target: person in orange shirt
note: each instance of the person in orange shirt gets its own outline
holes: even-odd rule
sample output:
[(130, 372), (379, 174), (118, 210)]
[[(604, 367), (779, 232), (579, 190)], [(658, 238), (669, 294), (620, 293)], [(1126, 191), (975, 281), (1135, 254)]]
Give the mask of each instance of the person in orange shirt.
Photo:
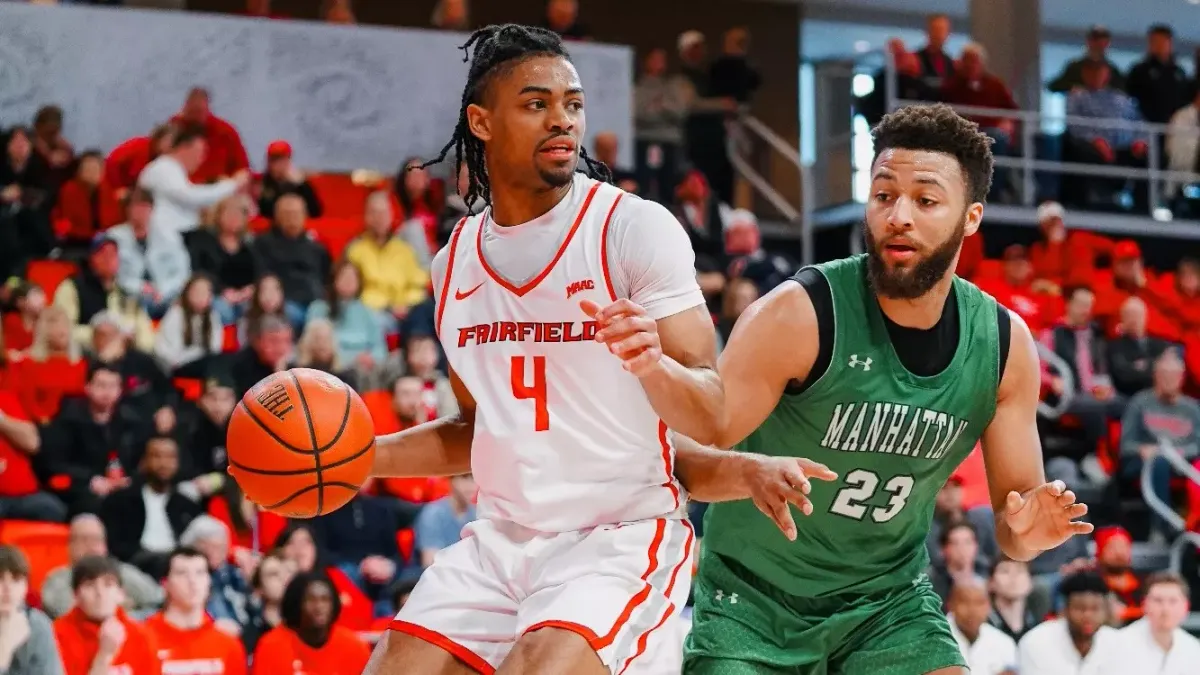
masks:
[(281, 611), (283, 623), (262, 637), (255, 651), (252, 675), (358, 675), (363, 672), (370, 657), (369, 647), (353, 632), (335, 624), (341, 609), (341, 603), (332, 582), (324, 573), (311, 572), (298, 574), (289, 584), (284, 594)]
[(1068, 230), (1064, 222), (1065, 210), (1058, 202), (1045, 202), (1037, 209), (1037, 218), (1043, 239), (1031, 246), (1031, 258), (1037, 278), (1051, 281), (1064, 287), (1089, 284), (1099, 258), (1111, 256), (1114, 243), (1106, 237), (1084, 230)]
[(1179, 326), (1160, 309), (1168, 302), (1157, 293), (1158, 286), (1145, 268), (1139, 245), (1130, 239), (1117, 242), (1112, 251), (1112, 281), (1095, 283), (1093, 289), (1096, 295), (1094, 314), (1105, 328), (1108, 335), (1113, 338), (1118, 331), (1120, 308), (1129, 297), (1138, 297), (1147, 304), (1147, 332), (1152, 336), (1171, 341), (1178, 341), (1180, 337)]
[(122, 222), (124, 215), (124, 210), (115, 190), (104, 177), (104, 160), (98, 151), (90, 150), (80, 155), (75, 176), (64, 183), (60, 190), (51, 217), (62, 245), (72, 248), (81, 253), (87, 251), (93, 237), (97, 232)]
[(163, 582), (165, 601), (162, 611), (150, 617), (145, 624), (155, 642), (158, 657), (162, 662), (162, 675), (244, 675), (247, 670), (246, 654), (239, 640), (219, 629), (204, 610), (211, 590), (211, 579), (206, 558), (199, 550), (187, 547), (179, 547), (169, 555), (167, 561), (167, 575)]
[(998, 303), (1018, 314), (1035, 334), (1054, 323), (1063, 315), (1064, 307), (1061, 292), (1054, 283), (1043, 279), (1034, 280), (1034, 272), (1025, 247), (1015, 243), (1004, 250), (1003, 279), (981, 279), (978, 283), (980, 288), (994, 297)]
[(1, 321), (5, 351), (21, 352), (30, 348), (33, 343), (33, 332), (39, 315), (46, 306), (46, 295), (41, 286), (19, 279), (12, 288), (10, 297), (16, 311), (5, 313)]
[(128, 139), (113, 149), (105, 160), (105, 180), (116, 192), (118, 199), (123, 199), (130, 189), (134, 187), (141, 172), (149, 162), (169, 150), (173, 143), (175, 127), (169, 123), (156, 126), (149, 136), (141, 136)]
[(152, 640), (144, 628), (127, 616), (121, 606), (124, 596), (116, 561), (106, 557), (88, 556), (76, 563), (72, 569), (72, 585), (75, 596), (75, 608), (54, 622), (54, 629), (65, 669), (66, 675), (163, 675)]

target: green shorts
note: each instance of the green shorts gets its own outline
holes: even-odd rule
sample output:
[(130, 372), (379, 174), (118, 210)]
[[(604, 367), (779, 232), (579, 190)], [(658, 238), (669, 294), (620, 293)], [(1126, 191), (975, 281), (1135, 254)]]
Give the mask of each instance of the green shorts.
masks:
[(691, 631), (686, 641), (683, 674), (690, 675), (918, 675), (953, 666), (966, 667), (965, 661), (951, 633), (938, 596), (924, 576), (912, 584), (872, 594), (848, 594), (817, 598), (796, 597), (782, 592), (728, 558), (706, 552), (702, 554), (694, 589), (694, 609)]

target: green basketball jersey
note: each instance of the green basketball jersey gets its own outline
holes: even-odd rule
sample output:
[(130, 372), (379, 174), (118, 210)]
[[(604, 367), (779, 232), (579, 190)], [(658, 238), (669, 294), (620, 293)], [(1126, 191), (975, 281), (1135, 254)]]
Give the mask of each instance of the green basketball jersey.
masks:
[[(805, 392), (785, 395), (764, 423), (735, 449), (769, 455), (805, 457), (826, 464), (840, 475), (836, 482), (812, 481), (813, 515), (806, 517), (793, 507), (799, 536), (792, 543), (747, 500), (711, 505), (706, 516), (703, 544), (711, 551), (734, 560), (769, 583), (795, 596), (818, 597), (838, 593), (870, 592), (913, 582), (929, 565), (925, 545), (937, 492), (974, 446), (994, 415), (1000, 364), (996, 303), (972, 284), (956, 277), (953, 281), (961, 332), (952, 362), (941, 374), (925, 377), (912, 374), (901, 363), (890, 340), (882, 312), (867, 279), (865, 255), (817, 265), (831, 287), (835, 327), (830, 367)], [(780, 335), (773, 339), (788, 340), (794, 336)]]

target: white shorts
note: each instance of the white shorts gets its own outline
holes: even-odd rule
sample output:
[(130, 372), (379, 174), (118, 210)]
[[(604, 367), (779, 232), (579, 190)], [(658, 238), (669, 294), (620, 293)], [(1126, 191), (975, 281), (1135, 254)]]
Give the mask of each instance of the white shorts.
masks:
[(482, 674), (490, 674), (500, 665), (521, 635), (539, 628), (552, 627), (572, 631), (584, 637), (613, 674), (650, 675), (656, 649), (681, 649), (677, 639), (671, 644), (671, 631), (658, 629), (683, 608), (690, 593), (694, 531), (686, 520), (660, 518), (563, 533), (540, 533), (509, 522), (482, 520), (466, 525), (460, 542), (440, 551), (393, 622), (390, 629), (418, 637), (449, 652)]

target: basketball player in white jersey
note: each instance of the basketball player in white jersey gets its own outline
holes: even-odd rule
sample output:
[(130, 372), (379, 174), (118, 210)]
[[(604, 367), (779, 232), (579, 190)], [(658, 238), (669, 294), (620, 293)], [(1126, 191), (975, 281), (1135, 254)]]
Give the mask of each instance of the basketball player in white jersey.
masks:
[[(507, 25), (478, 30), (463, 49), (474, 48), (459, 126), (449, 146), (466, 162), (471, 177), (468, 204), (480, 195), (489, 207), (461, 222), (433, 264), (437, 327), (463, 414), (379, 439), (375, 476), (444, 475), (472, 471), (479, 486), (478, 520), (464, 528), (461, 541), (439, 553), (394, 622), (366, 670), (373, 675), (491, 673), (506, 675), (650, 674), (654, 667), (646, 654), (670, 642), (661, 627), (683, 607), (690, 589), (694, 533), (684, 514), (687, 494), (676, 473), (698, 494), (753, 496), (758, 503), (806, 506), (807, 476), (831, 479), (827, 468), (798, 461), (741, 456), (721, 470), (678, 466), (667, 428), (701, 439), (711, 436), (725, 403), (715, 369), (714, 329), (695, 278), (693, 255), (686, 234), (667, 210), (591, 177), (607, 177), (607, 169), (582, 152), (584, 92), (558, 35), (542, 29)], [(589, 174), (575, 172), (581, 157)]]

